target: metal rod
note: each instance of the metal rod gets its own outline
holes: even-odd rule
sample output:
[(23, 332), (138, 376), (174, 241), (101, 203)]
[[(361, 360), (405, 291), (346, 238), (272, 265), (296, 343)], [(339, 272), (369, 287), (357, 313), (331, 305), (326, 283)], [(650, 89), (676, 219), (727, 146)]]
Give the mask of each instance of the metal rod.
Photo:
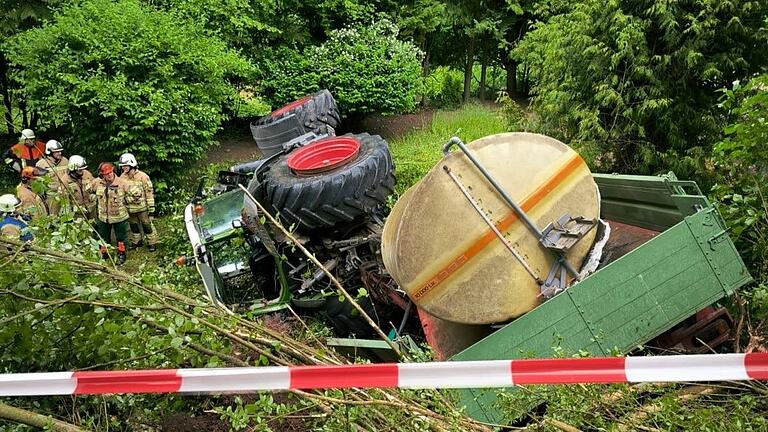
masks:
[(532, 220), (528, 218), (527, 214), (520, 208), (514, 200), (481, 164), (474, 155), (458, 137), (452, 137), (449, 141), (443, 148), (443, 154), (447, 155), (453, 145), (457, 145), (462, 151), (502, 197), (515, 211), (522, 221), (536, 234), (539, 239), (543, 234)]
[(449, 167), (443, 166), (445, 171), (459, 188), (464, 196), (465, 196), (472, 206), (499, 239), (531, 276), (535, 279), (537, 283), (542, 284), (542, 280), (519, 254), (488, 217), (471, 196), (468, 191), (455, 175), (451, 171)]
[[(518, 216), (525, 224), (528, 228), (536, 234), (538, 239), (543, 238), (543, 233), (537, 226), (527, 215), (523, 209), (519, 207), (515, 201), (482, 165), (476, 158), (473, 153), (469, 150), (460, 138), (454, 136), (444, 145), (442, 150), (444, 155), (449, 154), (450, 148), (454, 145), (458, 146), (461, 150), (501, 196), (508, 205), (516, 212)], [(579, 281), (579, 276), (577, 271), (572, 266), (560, 253), (553, 252), (567, 270), (570, 273)]]
[(404, 329), (410, 314), (411, 309), (413, 305), (413, 301), (409, 298), (409, 300), (406, 306), (404, 313), (404, 315), (399, 326), (397, 330), (397, 336), (401, 335)]

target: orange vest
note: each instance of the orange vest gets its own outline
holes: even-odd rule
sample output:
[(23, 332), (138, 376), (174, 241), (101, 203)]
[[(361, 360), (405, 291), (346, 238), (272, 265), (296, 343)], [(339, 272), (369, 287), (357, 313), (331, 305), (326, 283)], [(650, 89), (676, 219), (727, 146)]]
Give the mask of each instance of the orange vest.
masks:
[(33, 166), (43, 157), (45, 150), (45, 144), (41, 141), (35, 141), (34, 146), (30, 147), (26, 146), (24, 143), (17, 143), (11, 147), (11, 151), (16, 157), (24, 162), (24, 166)]

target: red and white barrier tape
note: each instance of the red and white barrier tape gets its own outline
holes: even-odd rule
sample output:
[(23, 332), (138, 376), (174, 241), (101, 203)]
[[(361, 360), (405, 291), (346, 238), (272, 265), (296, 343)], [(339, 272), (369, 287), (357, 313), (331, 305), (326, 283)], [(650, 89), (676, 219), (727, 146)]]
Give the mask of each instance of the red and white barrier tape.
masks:
[(408, 388), (460, 388), (505, 387), (517, 385), (540, 384), (721, 381), (730, 380), (768, 380), (768, 353), (638, 357), (541, 359), (417, 363), (276, 367), (183, 369), (120, 371), (97, 371), (9, 374), (0, 375), (0, 396), (17, 396), (126, 393), (211, 393), (222, 392), (231, 393), (267, 390), (391, 387)]

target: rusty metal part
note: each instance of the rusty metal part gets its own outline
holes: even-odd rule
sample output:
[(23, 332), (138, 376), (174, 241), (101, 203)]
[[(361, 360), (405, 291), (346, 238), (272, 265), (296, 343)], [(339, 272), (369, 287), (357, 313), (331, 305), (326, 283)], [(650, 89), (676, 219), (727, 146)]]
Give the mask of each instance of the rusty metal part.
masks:
[(725, 307), (717, 308), (709, 307), (700, 311), (684, 323), (661, 335), (648, 344), (652, 346), (685, 353), (698, 354), (708, 353), (724, 343), (732, 339), (733, 320)]

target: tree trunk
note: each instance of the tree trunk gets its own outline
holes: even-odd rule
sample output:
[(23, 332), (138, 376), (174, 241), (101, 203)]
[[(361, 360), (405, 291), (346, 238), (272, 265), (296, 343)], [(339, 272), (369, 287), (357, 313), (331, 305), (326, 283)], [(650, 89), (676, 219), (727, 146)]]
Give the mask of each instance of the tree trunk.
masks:
[(424, 57), (422, 63), (422, 76), (427, 77), (430, 71), (430, 43), (428, 37), (425, 35), (423, 35), (420, 44), (420, 49), (424, 52)]
[(15, 129), (13, 124), (12, 109), (12, 103), (10, 95), (8, 76), (8, 64), (4, 54), (0, 50), (0, 93), (2, 93), (4, 111), (4, 118), (9, 135), (15, 135)]
[(481, 101), (485, 101), (486, 80), (487, 66), (487, 56), (483, 55), (481, 66), (481, 73), (479, 87), (479, 98)]
[(509, 97), (513, 100), (517, 95), (517, 81), (516, 77), (517, 71), (517, 61), (505, 56), (506, 57), (503, 62), (507, 75), (506, 78), (506, 90)]
[(528, 64), (526, 64), (524, 68), (523, 77), (523, 95), (527, 97), (531, 96), (530, 95), (530, 69)]
[(475, 43), (474, 38), (469, 38), (469, 45), (467, 49), (465, 64), (464, 77), (464, 82), (463, 103), (469, 101), (470, 97), (471, 89), (472, 69), (474, 62), (474, 51)]
[(26, 109), (26, 105), (25, 100), (21, 99), (19, 101), (18, 100), (19, 110), (21, 114), (22, 124), (22, 128), (24, 129), (29, 128), (28, 115), (28, 113)]
[(84, 432), (84, 430), (74, 425), (54, 419), (50, 417), (42, 415), (29, 411), (0, 403), (0, 418), (7, 419), (15, 422), (24, 424), (42, 429), (47, 428), (56, 432)]

